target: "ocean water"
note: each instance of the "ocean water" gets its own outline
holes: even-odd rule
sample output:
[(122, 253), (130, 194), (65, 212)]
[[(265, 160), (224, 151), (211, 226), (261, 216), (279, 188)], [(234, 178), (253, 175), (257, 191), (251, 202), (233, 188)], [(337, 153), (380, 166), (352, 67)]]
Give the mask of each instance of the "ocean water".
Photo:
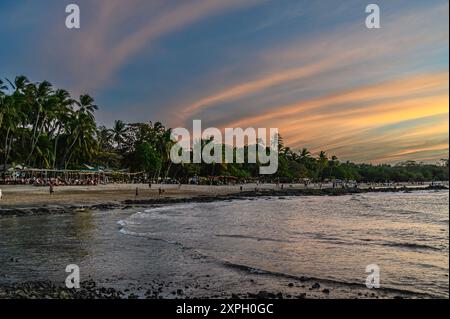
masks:
[[(64, 269), (67, 264), (79, 264), (83, 276), (120, 287), (133, 282), (143, 284), (152, 280), (170, 281), (175, 287), (202, 280), (210, 283), (206, 289), (218, 295), (228, 291), (248, 290), (246, 276), (264, 275), (265, 279), (257, 288), (269, 290), (281, 278), (293, 280), (305, 277), (350, 287), (364, 286), (367, 275), (365, 267), (373, 263), (379, 266), (381, 289), (407, 292), (422, 297), (449, 297), (449, 191), (433, 192), (389, 193), (375, 193), (330, 197), (274, 197), (207, 203), (192, 203), (123, 211), (80, 213), (70, 215), (11, 218), (0, 219), (0, 282), (8, 282), (46, 279), (63, 281), (66, 275)], [(19, 262), (10, 262), (11, 257), (17, 258)]]

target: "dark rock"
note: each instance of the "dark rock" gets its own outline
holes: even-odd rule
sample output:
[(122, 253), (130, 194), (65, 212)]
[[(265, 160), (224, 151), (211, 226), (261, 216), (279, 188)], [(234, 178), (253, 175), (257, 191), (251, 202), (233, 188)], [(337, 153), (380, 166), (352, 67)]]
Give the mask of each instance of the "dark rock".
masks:
[[(333, 196), (374, 192), (397, 192), (406, 190), (401, 188), (387, 187), (376, 189), (371, 188), (365, 189), (333, 189), (329, 188), (317, 189), (292, 189), (278, 190), (270, 189), (254, 191), (245, 191), (233, 194), (213, 196), (203, 196), (183, 198), (168, 198), (170, 197), (133, 200), (124, 200), (121, 204), (111, 203), (102, 203), (90, 206), (80, 206), (68, 205), (48, 207), (44, 206), (36, 208), (34, 207), (12, 208), (0, 208), (0, 217), (23, 216), (65, 214), (74, 213), (81, 210), (85, 211), (94, 210), (109, 210), (133, 207), (133, 205), (141, 205), (152, 206), (164, 204), (172, 204), (192, 202), (198, 202), (203, 203), (228, 200), (235, 200), (254, 199), (258, 197), (277, 196), (275, 197), (300, 196)], [(447, 187), (439, 185), (432, 186), (409, 188), (405, 189), (409, 191), (438, 190), (447, 190)]]
[(259, 291), (255, 296), (254, 294), (255, 298), (260, 299), (273, 299), (277, 296), (275, 294), (265, 291)]
[(314, 289), (319, 289), (320, 288), (320, 284), (316, 282), (316, 283), (313, 284), (311, 288)]

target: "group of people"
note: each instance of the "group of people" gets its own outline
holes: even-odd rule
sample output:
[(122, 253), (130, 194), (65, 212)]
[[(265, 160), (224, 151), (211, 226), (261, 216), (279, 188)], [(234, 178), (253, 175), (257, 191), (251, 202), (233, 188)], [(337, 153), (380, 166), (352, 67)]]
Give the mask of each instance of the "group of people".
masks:
[(70, 178), (66, 179), (57, 177), (58, 178), (50, 178), (34, 177), (30, 177), (32, 178), (4, 179), (2, 182), (3, 185), (24, 185), (43, 186), (47, 186), (51, 184), (55, 186), (65, 186), (84, 185), (88, 186), (89, 185), (97, 185), (101, 182), (98, 178), (90, 178), (82, 179)]

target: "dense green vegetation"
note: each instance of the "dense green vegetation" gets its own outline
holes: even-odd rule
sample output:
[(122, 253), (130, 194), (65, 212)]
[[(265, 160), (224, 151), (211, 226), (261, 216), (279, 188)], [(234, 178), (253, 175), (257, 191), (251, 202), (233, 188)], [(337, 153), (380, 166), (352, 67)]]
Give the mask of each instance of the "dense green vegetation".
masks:
[[(7, 164), (22, 164), (30, 167), (54, 169), (72, 169), (85, 168), (84, 164), (106, 167), (112, 169), (128, 169), (133, 172), (144, 171), (155, 177), (172, 177), (184, 179), (195, 175), (204, 176), (234, 176), (239, 178), (258, 177), (258, 164), (184, 164), (176, 165), (171, 162), (169, 156), (172, 145), (171, 130), (159, 122), (137, 123), (126, 124), (118, 119), (112, 128), (97, 125), (95, 119), (96, 106), (93, 98), (88, 95), (82, 95), (76, 100), (65, 90), (53, 88), (49, 82), (31, 83), (25, 76), (19, 76), (13, 81), (0, 81), (0, 166), (5, 168)], [(440, 164), (431, 165), (410, 161), (393, 166), (385, 165), (356, 164), (348, 162), (342, 162), (335, 156), (329, 156), (323, 151), (315, 158), (306, 148), (297, 152), (284, 145), (280, 138), (279, 157), (279, 168), (276, 175), (262, 177), (274, 179), (289, 180), (301, 178), (308, 178), (316, 180), (335, 179), (382, 182), (387, 181), (413, 181), (448, 180), (448, 159), (442, 160)], [(213, 142), (212, 140), (201, 141), (202, 145)]]

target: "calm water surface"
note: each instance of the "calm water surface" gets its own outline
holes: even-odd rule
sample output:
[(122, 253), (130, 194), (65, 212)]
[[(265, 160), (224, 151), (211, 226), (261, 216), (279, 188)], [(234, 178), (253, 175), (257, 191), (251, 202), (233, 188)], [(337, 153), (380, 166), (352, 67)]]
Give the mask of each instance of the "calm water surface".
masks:
[[(220, 292), (243, 285), (242, 269), (251, 274), (266, 274), (275, 281), (279, 278), (313, 277), (343, 284), (363, 284), (367, 275), (364, 270), (368, 264), (376, 264), (381, 268), (381, 288), (391, 288), (440, 297), (448, 297), (449, 281), (449, 191), (431, 192), (366, 194), (332, 197), (300, 197), (280, 198), (276, 197), (212, 203), (194, 203), (128, 211), (78, 213), (71, 215), (25, 217), (0, 219), (0, 282), (8, 282), (44, 279), (63, 281), (66, 275), (65, 266), (69, 264), (79, 264), (83, 276), (93, 278), (101, 282), (112, 282), (118, 287), (131, 281), (144, 282), (157, 278), (181, 283), (199, 278), (205, 273), (211, 273), (214, 279), (210, 289)], [(10, 262), (11, 257), (17, 258), (19, 262)]]

